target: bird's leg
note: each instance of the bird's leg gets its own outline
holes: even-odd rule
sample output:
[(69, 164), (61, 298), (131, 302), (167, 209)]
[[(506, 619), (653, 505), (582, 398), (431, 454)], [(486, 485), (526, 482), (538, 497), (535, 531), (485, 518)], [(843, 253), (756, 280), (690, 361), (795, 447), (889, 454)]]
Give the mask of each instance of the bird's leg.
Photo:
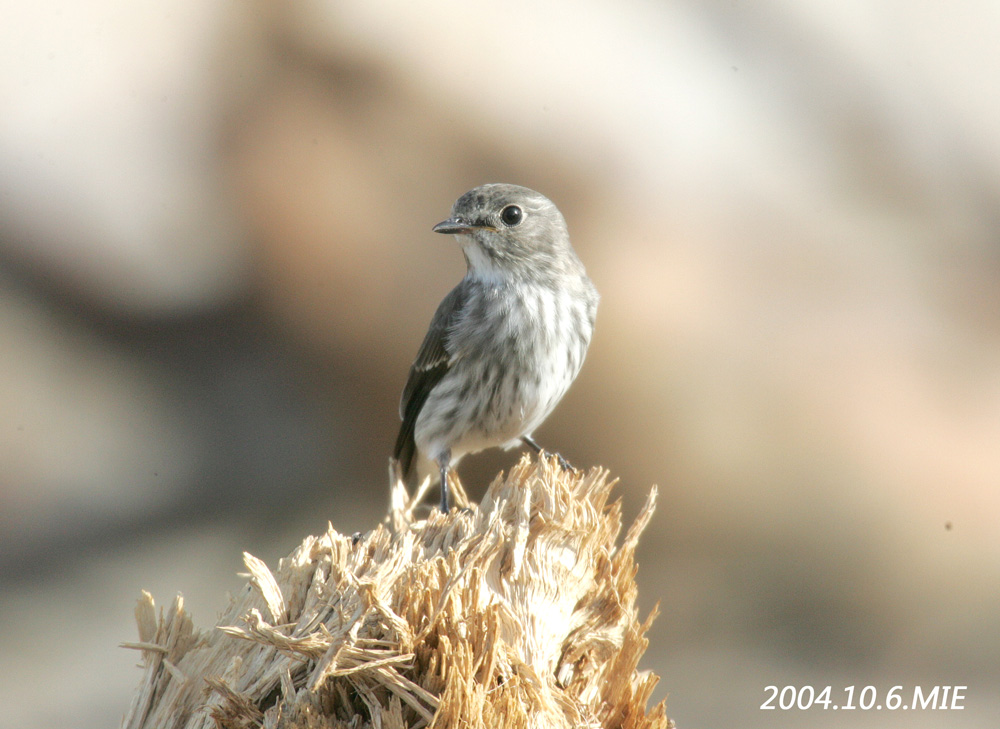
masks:
[[(526, 435), (521, 438), (522, 442), (536, 453), (540, 455), (544, 452), (541, 446), (529, 435)], [(569, 462), (559, 453), (554, 453), (562, 470), (567, 471), (573, 470)]]
[(448, 476), (450, 469), (450, 449), (443, 452), (438, 459), (438, 463), (440, 471), (440, 487), (441, 499), (440, 508), (443, 513), (448, 513), (449, 509), (449, 493)]
[(522, 443), (527, 446), (531, 449), (537, 454), (541, 454), (542, 450), (541, 446), (529, 435), (525, 435), (521, 437)]

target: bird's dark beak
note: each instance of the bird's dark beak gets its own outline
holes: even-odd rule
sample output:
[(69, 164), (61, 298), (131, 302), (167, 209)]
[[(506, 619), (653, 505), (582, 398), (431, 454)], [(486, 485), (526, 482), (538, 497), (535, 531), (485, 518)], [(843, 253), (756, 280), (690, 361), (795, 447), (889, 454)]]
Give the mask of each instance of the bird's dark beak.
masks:
[(464, 234), (471, 233), (475, 227), (470, 225), (461, 219), (456, 217), (452, 217), (437, 224), (431, 229), (434, 232), (445, 234)]

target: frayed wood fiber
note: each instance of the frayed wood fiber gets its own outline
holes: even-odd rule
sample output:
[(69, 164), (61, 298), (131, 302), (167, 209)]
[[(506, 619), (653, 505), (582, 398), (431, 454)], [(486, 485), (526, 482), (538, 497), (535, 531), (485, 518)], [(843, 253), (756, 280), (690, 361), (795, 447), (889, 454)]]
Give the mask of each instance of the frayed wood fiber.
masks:
[(608, 501), (613, 484), (606, 471), (563, 472), (553, 459), (532, 460), (526, 456), (506, 478), (497, 477), (478, 506), (469, 504), (454, 480), (460, 508), (447, 515), (435, 510), (418, 520), (414, 515), (420, 495), (411, 497), (401, 482), (394, 482), (391, 508), (385, 523), (364, 535), (344, 536), (333, 530), (308, 538), (273, 570), (247, 553), (248, 583), (211, 631), (196, 631), (180, 597), (157, 618), (152, 597), (144, 592), (136, 610), (140, 642), (127, 645), (142, 651), (144, 674), (122, 725), (125, 729), (363, 728), (394, 729), (429, 727), (620, 727), (630, 729), (671, 727), (662, 703), (646, 709), (658, 677), (636, 670), (654, 614), (640, 622), (636, 606), (635, 549), (655, 507), (656, 487), (620, 543), (621, 503)]

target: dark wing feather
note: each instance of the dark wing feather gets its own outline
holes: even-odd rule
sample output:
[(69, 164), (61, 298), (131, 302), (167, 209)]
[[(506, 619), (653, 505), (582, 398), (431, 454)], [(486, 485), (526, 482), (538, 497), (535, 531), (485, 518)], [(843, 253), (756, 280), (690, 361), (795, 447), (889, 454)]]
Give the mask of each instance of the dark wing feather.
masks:
[(436, 312), (412, 367), (401, 397), (400, 412), (402, 423), (394, 449), (394, 457), (399, 461), (404, 479), (409, 473), (415, 460), (416, 450), (414, 431), (417, 418), (430, 392), (450, 370), (451, 360), (446, 348), (446, 342), (451, 327), (460, 313), (466, 297), (466, 289), (461, 283), (443, 299)]

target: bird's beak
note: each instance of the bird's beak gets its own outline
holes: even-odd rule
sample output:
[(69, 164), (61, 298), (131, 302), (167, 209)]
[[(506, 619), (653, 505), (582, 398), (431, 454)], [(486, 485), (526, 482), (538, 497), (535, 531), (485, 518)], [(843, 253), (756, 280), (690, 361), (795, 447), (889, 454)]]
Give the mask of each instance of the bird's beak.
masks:
[(436, 224), (432, 229), (433, 232), (445, 234), (467, 234), (473, 231), (474, 227), (457, 217), (453, 217)]

